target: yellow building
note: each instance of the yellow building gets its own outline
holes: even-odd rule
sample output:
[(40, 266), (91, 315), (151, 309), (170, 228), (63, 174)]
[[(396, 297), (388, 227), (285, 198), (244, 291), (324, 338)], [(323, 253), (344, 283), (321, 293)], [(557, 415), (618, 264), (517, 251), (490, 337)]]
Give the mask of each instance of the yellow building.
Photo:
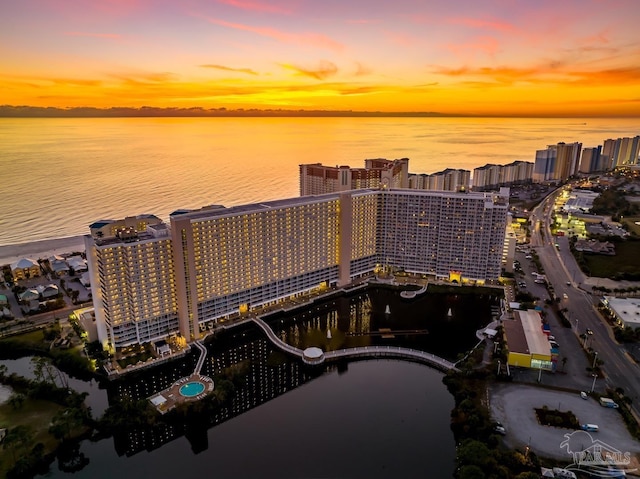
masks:
[(507, 320), (503, 322), (508, 351), (508, 362), (509, 366), (523, 367), (535, 369), (554, 370), (557, 356), (553, 351), (547, 335), (543, 332), (541, 315), (534, 310), (521, 311), (514, 311), (514, 320)]
[(11, 269), (13, 278), (15, 282), (26, 279), (40, 276), (41, 272), (40, 265), (35, 261), (29, 258), (23, 258), (10, 265)]

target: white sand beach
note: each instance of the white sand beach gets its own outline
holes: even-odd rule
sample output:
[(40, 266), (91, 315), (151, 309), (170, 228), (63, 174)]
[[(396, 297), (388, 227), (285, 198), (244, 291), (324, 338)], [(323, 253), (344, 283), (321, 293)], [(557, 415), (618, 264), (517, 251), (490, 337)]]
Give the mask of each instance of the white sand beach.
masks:
[(83, 236), (73, 236), (75, 237), (59, 238), (55, 239), (38, 241), (29, 243), (8, 245), (0, 246), (0, 265), (10, 264), (21, 258), (27, 257), (36, 260), (41, 258), (44, 259), (54, 255), (60, 255), (64, 253), (80, 252), (84, 252), (85, 249)]

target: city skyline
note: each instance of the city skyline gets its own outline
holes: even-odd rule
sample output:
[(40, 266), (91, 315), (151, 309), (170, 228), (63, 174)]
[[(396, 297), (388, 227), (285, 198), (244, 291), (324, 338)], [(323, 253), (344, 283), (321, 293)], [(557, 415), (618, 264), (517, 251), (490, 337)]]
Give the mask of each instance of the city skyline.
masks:
[(78, 5), (68, 0), (31, 0), (3, 5), (0, 80), (5, 105), (63, 108), (176, 108), (285, 110), (294, 115), (297, 111), (398, 112), (487, 116), (638, 116), (640, 73), (635, 60), (640, 56), (640, 35), (635, 27), (640, 5), (632, 0), (604, 1), (526, 2), (499, 0), (480, 2), (383, 2), (336, 2), (224, 0), (191, 3), (111, 0)]

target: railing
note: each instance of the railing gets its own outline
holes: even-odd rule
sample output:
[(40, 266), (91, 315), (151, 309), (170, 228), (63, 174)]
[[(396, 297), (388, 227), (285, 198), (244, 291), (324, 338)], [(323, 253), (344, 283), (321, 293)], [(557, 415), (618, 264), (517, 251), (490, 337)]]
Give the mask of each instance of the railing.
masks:
[(194, 370), (194, 374), (200, 374), (201, 369), (204, 363), (205, 359), (207, 355), (207, 349), (199, 342), (201, 341), (195, 341), (197, 342), (193, 343), (196, 347), (196, 348), (200, 350), (201, 353)]
[[(457, 371), (455, 364), (433, 354), (422, 351), (399, 347), (391, 346), (368, 346), (330, 351), (324, 354), (324, 360), (335, 360), (345, 358), (368, 357), (389, 357), (412, 360), (430, 365), (442, 370), (452, 370)], [(269, 325), (259, 318), (252, 318), (252, 321), (260, 327), (267, 335), (274, 345), (280, 349), (297, 357), (304, 359), (304, 352), (301, 350), (282, 341), (274, 332)]]

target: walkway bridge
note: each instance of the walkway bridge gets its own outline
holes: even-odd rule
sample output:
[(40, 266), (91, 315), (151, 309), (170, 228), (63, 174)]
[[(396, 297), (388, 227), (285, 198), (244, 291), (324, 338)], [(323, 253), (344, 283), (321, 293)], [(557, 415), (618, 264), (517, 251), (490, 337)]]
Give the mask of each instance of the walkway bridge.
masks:
[(200, 350), (200, 356), (197, 362), (194, 370), (194, 374), (200, 374), (201, 369), (204, 363), (205, 359), (207, 355), (207, 350), (202, 344), (200, 341), (197, 341), (192, 344), (194, 344), (196, 348)]
[(383, 357), (403, 359), (428, 365), (443, 371), (458, 371), (455, 364), (433, 354), (417, 350), (392, 346), (370, 346), (344, 349), (326, 352), (321, 359), (315, 358), (309, 358), (305, 355), (305, 351), (290, 345), (281, 340), (274, 332), (268, 324), (259, 318), (252, 318), (252, 321), (262, 329), (274, 345), (284, 352), (288, 353), (301, 359), (308, 364), (319, 364), (325, 361), (353, 358), (370, 358)]

